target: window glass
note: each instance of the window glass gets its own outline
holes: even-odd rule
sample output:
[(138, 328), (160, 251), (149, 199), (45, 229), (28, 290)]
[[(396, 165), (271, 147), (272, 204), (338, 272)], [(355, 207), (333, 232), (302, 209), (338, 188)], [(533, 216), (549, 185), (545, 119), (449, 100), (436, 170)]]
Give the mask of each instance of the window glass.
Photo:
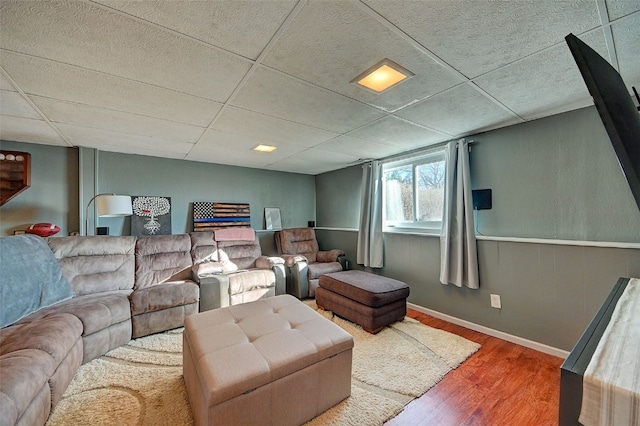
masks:
[(444, 202), (445, 178), (446, 165), (445, 160), (444, 149), (427, 154), (423, 154), (397, 161), (388, 163), (383, 166), (383, 180), (384, 226), (388, 228), (409, 228), (439, 230), (441, 226)]

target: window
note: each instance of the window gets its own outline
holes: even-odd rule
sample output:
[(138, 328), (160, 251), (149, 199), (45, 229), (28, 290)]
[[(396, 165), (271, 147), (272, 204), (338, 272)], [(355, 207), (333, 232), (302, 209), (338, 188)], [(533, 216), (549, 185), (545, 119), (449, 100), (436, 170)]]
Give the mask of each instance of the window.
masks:
[(383, 220), (384, 228), (412, 228), (438, 230), (441, 228), (444, 202), (445, 174), (446, 167), (444, 149), (427, 154), (423, 154), (388, 163), (383, 166), (383, 203), (384, 207)]

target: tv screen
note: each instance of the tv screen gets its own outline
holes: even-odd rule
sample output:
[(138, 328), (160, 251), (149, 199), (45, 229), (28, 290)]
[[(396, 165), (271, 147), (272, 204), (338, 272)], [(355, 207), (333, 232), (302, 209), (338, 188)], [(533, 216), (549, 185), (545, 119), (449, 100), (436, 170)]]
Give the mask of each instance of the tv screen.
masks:
[(637, 205), (640, 210), (640, 113), (635, 106), (627, 88), (619, 73), (603, 58), (595, 51), (573, 34), (568, 34), (565, 39), (580, 71), (593, 100), (616, 154)]

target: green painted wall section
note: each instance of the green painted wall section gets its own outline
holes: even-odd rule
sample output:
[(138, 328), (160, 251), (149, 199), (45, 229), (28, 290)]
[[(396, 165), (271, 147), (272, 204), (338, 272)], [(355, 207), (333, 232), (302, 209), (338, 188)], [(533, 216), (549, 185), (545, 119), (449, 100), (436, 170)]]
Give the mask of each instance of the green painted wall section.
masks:
[[(249, 202), (251, 207), (251, 224), (256, 230), (264, 229), (264, 207), (279, 207), (281, 211), (282, 227), (306, 226), (308, 221), (315, 217), (315, 185), (314, 176), (197, 162), (100, 151), (97, 158), (98, 164), (98, 193), (109, 192), (130, 195), (162, 196), (171, 197), (172, 219), (172, 233), (192, 232), (192, 202), (198, 201)], [(130, 235), (130, 218), (98, 218), (98, 226), (108, 226), (111, 235)]]
[(484, 235), (596, 241), (640, 242), (640, 214), (596, 110), (592, 107), (574, 111), (478, 135), (470, 138), (478, 142), (473, 145), (470, 158), (473, 185), (475, 189), (492, 188), (493, 209), (478, 211), (477, 230)]
[(27, 189), (0, 207), (0, 236), (12, 235), (17, 230), (23, 230), (35, 223), (53, 223), (59, 226), (61, 230), (58, 236), (64, 236), (71, 232), (79, 230), (78, 203), (78, 153), (76, 149), (54, 146), (4, 141), (0, 141), (0, 149), (27, 152), (31, 154), (31, 186)]
[[(618, 165), (609, 141), (594, 108), (587, 108), (469, 137), (475, 141), (470, 157), (474, 189), (492, 188), (493, 192), (493, 209), (478, 212), (478, 232), (490, 236), (640, 243), (640, 215)], [(440, 243), (438, 237), (392, 233), (385, 233), (385, 267), (376, 272), (406, 282), (411, 288), (409, 302), (458, 318), (567, 351), (571, 349), (620, 276), (640, 276), (640, 249), (609, 248), (478, 240), (480, 287), (477, 291), (439, 283)], [(329, 228), (317, 231), (320, 246), (342, 248), (354, 262), (357, 249), (357, 232), (330, 228), (357, 228), (361, 182), (361, 166), (354, 167), (316, 176), (318, 225)], [(503, 309), (490, 308), (491, 293), (501, 295)]]

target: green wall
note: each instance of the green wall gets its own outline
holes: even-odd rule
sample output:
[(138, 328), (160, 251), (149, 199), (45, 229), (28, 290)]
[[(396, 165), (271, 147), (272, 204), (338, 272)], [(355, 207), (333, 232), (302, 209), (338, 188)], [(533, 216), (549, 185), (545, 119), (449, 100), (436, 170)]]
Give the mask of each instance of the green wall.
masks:
[[(594, 108), (587, 108), (472, 136), (474, 143), (470, 157), (472, 180), (475, 189), (491, 188), (493, 192), (493, 209), (478, 212), (478, 231), (488, 237), (479, 236), (478, 246), (481, 289), (476, 291), (439, 283), (440, 246), (439, 237), (385, 232), (385, 266), (378, 273), (404, 281), (411, 286), (410, 302), (435, 311), (567, 351), (571, 349), (620, 276), (640, 276), (640, 228), (640, 212), (634, 203), (605, 132)], [(316, 176), (318, 225), (327, 229), (317, 231), (321, 248), (342, 248), (354, 262), (358, 233), (350, 229), (358, 228), (361, 166), (349, 168)], [(589, 242), (623, 242), (624, 248), (577, 245), (582, 240)], [(503, 309), (490, 308), (491, 293), (501, 295)], [(549, 239), (547, 241), (503, 241), (508, 237)], [(576, 240), (575, 245), (560, 240)]]
[[(30, 152), (32, 156), (32, 186), (0, 208), (0, 232), (4, 235), (12, 235), (14, 229), (23, 229), (35, 222), (54, 222), (62, 228), (61, 236), (84, 228), (84, 214), (87, 203), (95, 194), (111, 192), (130, 195), (152, 195), (172, 197), (172, 234), (192, 231), (192, 201), (249, 202), (251, 207), (251, 225), (257, 230), (264, 230), (264, 207), (280, 207), (283, 227), (306, 226), (309, 220), (315, 220), (315, 183), (314, 176), (189, 161), (108, 152), (85, 148), (76, 149), (35, 144), (3, 142), (1, 148)], [(96, 226), (108, 226), (110, 235), (130, 235), (130, 218), (98, 218), (97, 225), (93, 221), (95, 203), (91, 203), (89, 214), (91, 235)], [(265, 233), (261, 240), (268, 238)]]
[[(99, 192), (114, 192), (118, 194), (158, 196), (171, 197), (172, 211), (172, 234), (192, 231), (192, 202), (197, 201), (250, 202), (252, 227), (258, 230), (264, 229), (264, 207), (279, 207), (281, 211), (282, 227), (306, 226), (308, 221), (315, 219), (315, 185), (313, 176), (215, 164), (124, 154), (100, 151), (97, 158), (98, 167), (97, 184)], [(97, 226), (110, 226), (110, 234), (120, 234), (127, 235), (131, 232), (129, 219), (115, 218), (99, 218)]]
[(0, 141), (0, 149), (27, 152), (31, 154), (31, 186), (0, 207), (0, 236), (12, 235), (15, 230), (23, 230), (35, 223), (54, 223), (62, 229), (57, 235), (64, 236), (71, 232), (79, 230), (78, 203), (78, 150), (64, 147), (4, 141)]
[(478, 231), (484, 235), (596, 241), (640, 242), (640, 212), (633, 199), (630, 189), (618, 164), (616, 156), (595, 108), (590, 107), (471, 137), (478, 143), (473, 146), (470, 158), (473, 185), (475, 189), (492, 188), (493, 209), (478, 211)]

